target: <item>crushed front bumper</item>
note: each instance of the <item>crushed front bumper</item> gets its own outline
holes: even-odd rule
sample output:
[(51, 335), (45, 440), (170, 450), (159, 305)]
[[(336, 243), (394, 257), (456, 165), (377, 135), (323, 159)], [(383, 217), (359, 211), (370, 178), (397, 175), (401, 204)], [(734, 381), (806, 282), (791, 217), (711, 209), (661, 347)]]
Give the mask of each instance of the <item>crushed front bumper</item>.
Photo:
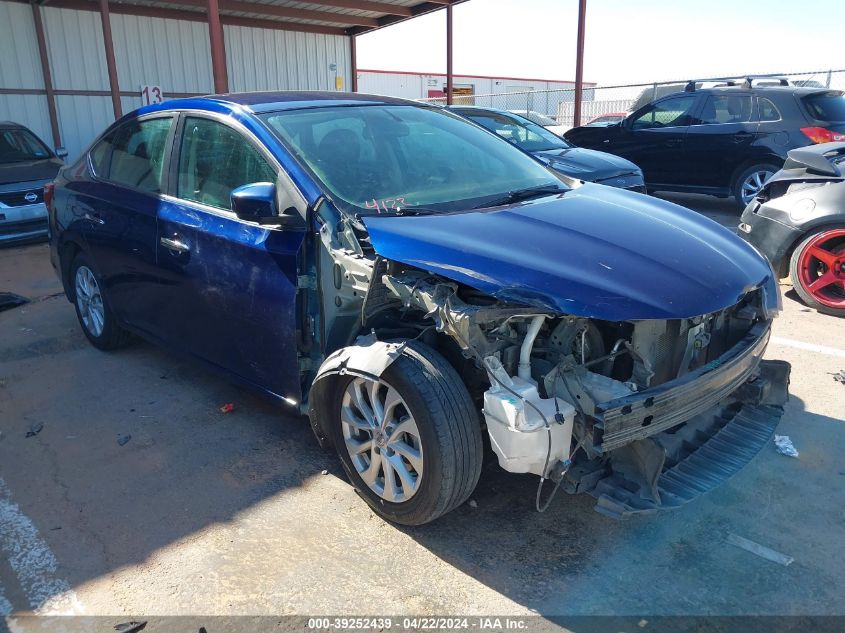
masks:
[(771, 438), (783, 412), (788, 396), (790, 365), (782, 361), (761, 361), (770, 333), (770, 323), (762, 322), (754, 326), (740, 342), (720, 358), (677, 380), (599, 406), (593, 435), (595, 452), (605, 455), (597, 468), (568, 472), (566, 489), (572, 492), (588, 492), (598, 499), (596, 510), (617, 518), (632, 514), (677, 507), (714, 488), (743, 468)]

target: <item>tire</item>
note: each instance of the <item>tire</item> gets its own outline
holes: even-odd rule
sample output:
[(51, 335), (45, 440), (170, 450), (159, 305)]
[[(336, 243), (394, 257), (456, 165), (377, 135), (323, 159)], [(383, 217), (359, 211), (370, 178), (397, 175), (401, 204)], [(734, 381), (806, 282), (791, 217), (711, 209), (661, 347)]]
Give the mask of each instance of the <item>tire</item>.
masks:
[(95, 347), (104, 351), (113, 350), (126, 345), (130, 338), (130, 334), (119, 326), (102, 291), (102, 284), (85, 254), (79, 252), (71, 263), (69, 281), (77, 317), (84, 334)]
[(845, 318), (845, 224), (821, 228), (807, 235), (794, 250), (790, 259), (789, 272), (795, 291), (807, 305), (822, 313)]
[[(348, 477), (358, 493), (379, 516), (395, 523), (412, 526), (425, 524), (452, 510), (467, 500), (478, 482), (483, 456), (481, 428), (476, 410), (469, 394), (458, 374), (441, 355), (426, 345), (411, 340), (400, 355), (377, 380), (346, 375), (336, 379), (330, 410), (333, 414), (328, 428)], [(385, 432), (365, 422), (374, 394), (379, 407), (388, 402)]]
[[(761, 187), (762, 183), (781, 168), (771, 163), (760, 163), (748, 167), (738, 174), (732, 185), (732, 194), (741, 208), (745, 209), (759, 190), (758, 183)], [(750, 188), (755, 188), (754, 195), (748, 195), (751, 190)]]

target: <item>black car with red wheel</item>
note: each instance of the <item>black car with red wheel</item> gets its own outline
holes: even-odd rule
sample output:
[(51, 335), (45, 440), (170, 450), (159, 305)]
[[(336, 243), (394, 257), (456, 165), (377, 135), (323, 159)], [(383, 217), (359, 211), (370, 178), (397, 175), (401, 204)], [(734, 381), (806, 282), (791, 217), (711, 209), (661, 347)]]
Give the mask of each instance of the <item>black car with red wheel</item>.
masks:
[(743, 212), (738, 233), (766, 256), (780, 277), (790, 277), (796, 292), (806, 304), (822, 313), (845, 317), (845, 142), (822, 144), (790, 151), (783, 168), (770, 179)]

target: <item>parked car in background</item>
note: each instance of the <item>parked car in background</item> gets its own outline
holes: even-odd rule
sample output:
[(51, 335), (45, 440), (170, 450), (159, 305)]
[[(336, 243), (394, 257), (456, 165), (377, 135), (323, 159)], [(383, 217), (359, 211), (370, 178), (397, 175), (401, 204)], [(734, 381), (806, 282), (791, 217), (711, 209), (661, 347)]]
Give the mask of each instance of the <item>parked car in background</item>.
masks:
[(779, 86), (757, 86), (753, 77), (739, 85), (700, 89), (691, 81), (686, 91), (661, 98), (631, 114), (619, 124), (601, 128), (580, 126), (566, 133), (565, 138), (578, 146), (610, 152), (631, 160), (642, 168), (649, 191), (672, 191), (702, 193), (723, 197), (733, 196), (743, 208), (753, 199), (765, 181), (781, 168), (789, 150), (807, 145), (845, 139), (845, 98), (842, 91), (790, 86), (786, 80)]
[(845, 318), (845, 143), (828, 143), (790, 151), (784, 167), (771, 178), (743, 212), (738, 233), (766, 256), (780, 277), (790, 276), (794, 289), (806, 304), (821, 312)]
[(710, 490), (743, 467), (771, 439), (787, 398), (788, 364), (762, 359), (780, 303), (776, 281), (767, 260), (734, 233), (694, 212), (661, 200), (589, 183), (569, 187), (529, 155), (444, 108), (369, 94), (296, 92), (232, 94), (171, 101), (143, 108), (116, 121), (77, 161), (59, 173), (50, 205), (51, 257), (87, 339), (99, 349), (116, 349), (133, 332), (205, 362), (297, 411), (307, 412), (320, 445), (334, 447), (352, 484), (376, 514), (398, 523), (415, 525), (430, 521), (467, 501), (481, 474), (484, 432), (504, 470), (540, 475), (538, 498), (546, 477), (568, 491), (595, 494), (599, 511), (615, 516), (677, 507)]
[(617, 113), (606, 113), (595, 117), (586, 123), (585, 126), (594, 127), (603, 127), (619, 123), (629, 114), (626, 112), (621, 112)]
[(534, 123), (543, 127), (556, 135), (561, 136), (570, 128), (559, 124), (552, 116), (529, 110), (507, 110), (524, 118)]
[(47, 237), (47, 210), (44, 203), (44, 186), (55, 178), (67, 153), (60, 147), (55, 153), (32, 132), (22, 125), (8, 121), (0, 123), (0, 245), (22, 242)]
[(511, 112), (475, 106), (449, 106), (450, 110), (493, 132), (541, 161), (556, 171), (572, 178), (614, 186), (644, 193), (645, 189), (643, 175), (639, 167), (629, 161), (609, 153), (579, 148), (529, 120)]

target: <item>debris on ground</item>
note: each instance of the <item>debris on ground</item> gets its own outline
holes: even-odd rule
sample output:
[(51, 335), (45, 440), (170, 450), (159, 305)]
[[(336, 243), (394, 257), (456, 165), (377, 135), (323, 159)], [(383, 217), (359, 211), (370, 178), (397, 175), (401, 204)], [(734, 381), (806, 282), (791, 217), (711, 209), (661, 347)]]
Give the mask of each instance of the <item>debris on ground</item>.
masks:
[(146, 627), (147, 621), (131, 621), (129, 622), (122, 623), (114, 626), (114, 630), (120, 633), (136, 633), (142, 630)]
[(0, 312), (20, 306), (30, 302), (26, 298), (16, 294), (8, 292), (0, 292)]
[(793, 562), (794, 558), (781, 553), (755, 542), (731, 533), (727, 538), (727, 542), (765, 559), (782, 565), (787, 566)]
[(222, 405), (219, 409), (220, 412), (225, 414), (230, 413), (234, 410), (235, 406), (234, 403), (227, 403)]
[(784, 435), (775, 435), (774, 440), (777, 450), (780, 454), (791, 457), (797, 458), (799, 457), (799, 453), (788, 436)]
[(43, 424), (39, 422), (32, 424), (29, 431), (28, 430), (25, 436), (27, 438), (33, 437), (39, 434), (43, 428)]
[(472, 508), (477, 508), (478, 506), (477, 502), (473, 499), (471, 499), (470, 501), (469, 499), (468, 505)]
[(325, 469), (321, 471), (321, 475), (326, 475), (328, 474), (328, 470)]
[(117, 439), (117, 442), (119, 446), (123, 446), (128, 443), (131, 439), (131, 435), (130, 434), (127, 434), (123, 435), (119, 435)]
[(845, 386), (845, 370), (841, 370), (838, 372), (832, 373), (834, 380)]

